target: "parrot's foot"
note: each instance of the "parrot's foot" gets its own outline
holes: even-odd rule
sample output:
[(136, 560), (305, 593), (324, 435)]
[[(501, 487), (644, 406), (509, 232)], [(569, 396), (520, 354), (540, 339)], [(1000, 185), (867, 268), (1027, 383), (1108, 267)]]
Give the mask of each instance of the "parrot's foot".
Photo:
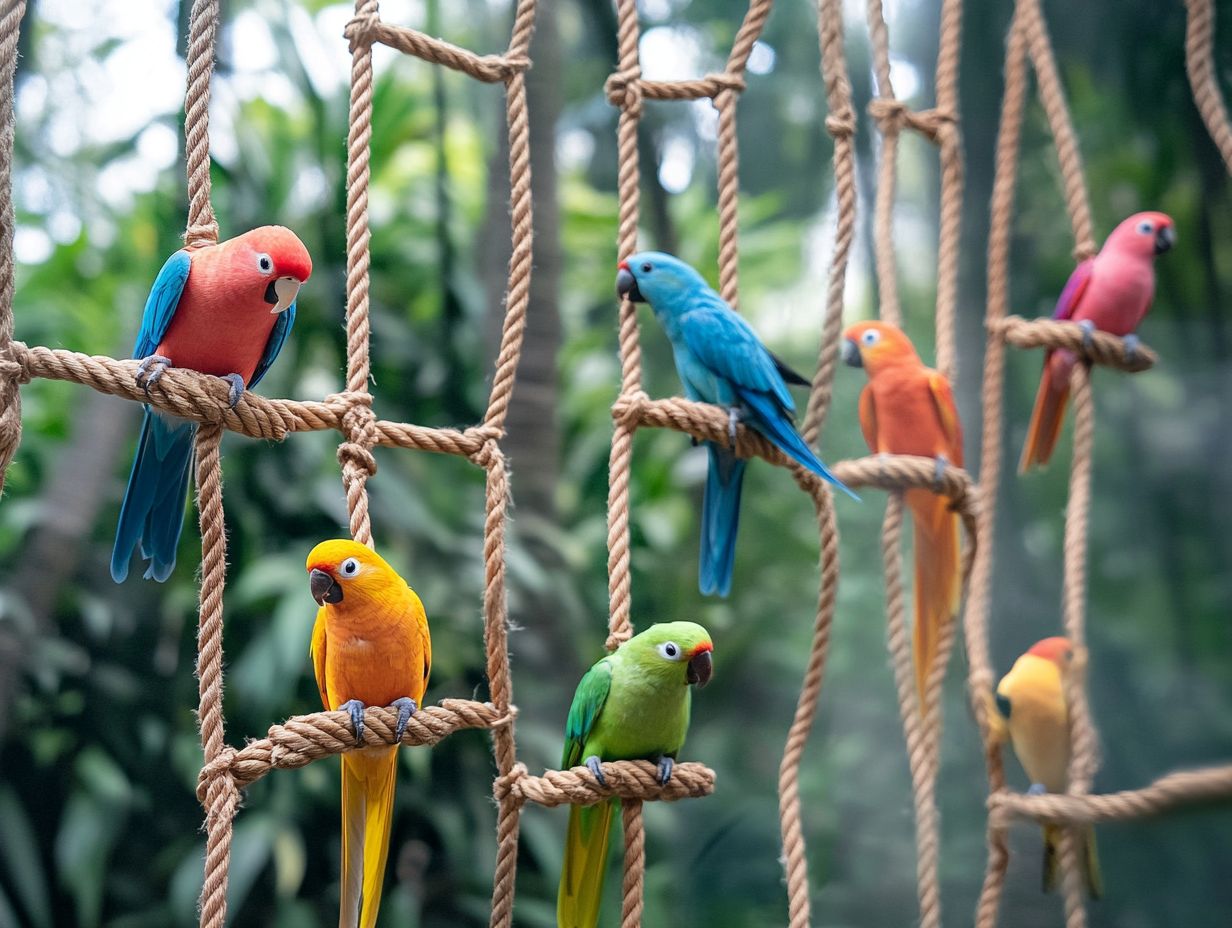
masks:
[(1131, 333), (1123, 337), (1123, 343), (1125, 360), (1132, 362), (1137, 356), (1141, 343), (1140, 338), (1135, 334)]
[(1093, 337), (1096, 327), (1093, 321), (1089, 320), (1082, 320), (1077, 323), (1082, 331), (1082, 341), (1084, 350), (1089, 350), (1092, 345)]
[(362, 744), (363, 740), (364, 718), (365, 704), (356, 699), (352, 699), (338, 707), (339, 711), (345, 711), (349, 713), (355, 737), (356, 744)]
[(237, 373), (231, 373), (220, 378), (229, 384), (228, 404), (230, 408), (234, 409), (240, 400), (245, 390), (245, 382), (243, 376)]
[(657, 772), (658, 780), (661, 785), (665, 785), (670, 781), (674, 767), (674, 759), (668, 756), (664, 756), (659, 759)]
[(935, 467), (933, 481), (933, 488), (935, 492), (941, 493), (943, 489), (943, 479), (946, 468), (949, 466), (949, 460), (943, 455), (938, 454), (935, 458)]
[(395, 742), (400, 742), (410, 718), (418, 711), (418, 706), (414, 699), (407, 697), (401, 697), (393, 702), (390, 706), (398, 708), (398, 713), (395, 731)]
[(1027, 795), (1032, 796), (1039, 796), (1047, 794), (1049, 792), (1042, 783), (1034, 783), (1027, 789)]
[(601, 787), (606, 787), (606, 780), (601, 767), (601, 762), (598, 756), (593, 755), (585, 759), (585, 764)]
[(139, 364), (135, 378), (137, 384), (148, 396), (151, 387), (159, 381), (167, 369), (173, 366), (171, 359), (161, 355), (153, 354), (143, 359)]
[(737, 430), (742, 418), (740, 410), (734, 406), (729, 408), (728, 415), (728, 432), (729, 444), (732, 450), (736, 449), (737, 441)]

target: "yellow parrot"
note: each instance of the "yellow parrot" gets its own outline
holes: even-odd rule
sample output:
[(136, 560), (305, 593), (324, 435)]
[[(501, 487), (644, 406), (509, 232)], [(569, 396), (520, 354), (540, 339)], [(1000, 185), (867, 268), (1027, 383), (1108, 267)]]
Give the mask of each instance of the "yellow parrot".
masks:
[[(311, 594), (319, 605), (310, 650), (324, 708), (349, 712), (357, 741), (362, 741), (364, 708), (369, 705), (398, 708), (396, 734), (399, 741), (408, 721), (421, 704), (431, 668), (431, 643), (426, 615), (419, 597), (378, 554), (361, 544), (345, 539), (325, 541), (313, 548), (306, 561)], [(377, 918), (388, 851), (397, 760), (397, 745), (363, 748), (342, 755), (342, 851), (340, 928), (373, 928)]]
[[(1024, 770), (1032, 783), (1028, 794), (1061, 793), (1067, 790), (1070, 753), (1069, 719), (1064, 684), (1073, 653), (1071, 643), (1065, 637), (1051, 637), (1038, 642), (1019, 658), (997, 686), (995, 697), (996, 712), (989, 714), (994, 734), (1002, 743), (1008, 738)], [(1086, 885), (1092, 899), (1102, 895), (1102, 882), (1097, 855), (1093, 827), (1084, 828), (1079, 854), (1083, 862)], [(1047, 824), (1044, 828), (1043, 890), (1047, 893), (1058, 884), (1058, 842), (1061, 828)]]

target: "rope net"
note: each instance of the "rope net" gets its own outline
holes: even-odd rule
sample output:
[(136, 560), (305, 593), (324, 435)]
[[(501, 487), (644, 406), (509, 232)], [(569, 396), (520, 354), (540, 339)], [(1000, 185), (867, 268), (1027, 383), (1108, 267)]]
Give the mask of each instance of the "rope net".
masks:
[[(412, 716), (400, 743), (430, 746), (461, 729), (488, 729), (493, 740), (498, 839), (490, 925), (507, 927), (512, 921), (521, 807), (528, 801), (551, 806), (622, 798), (625, 836), (622, 927), (641, 924), (644, 860), (643, 801), (702, 797), (714, 791), (714, 773), (699, 763), (680, 763), (665, 787), (649, 762), (604, 763), (605, 786), (583, 767), (532, 776), (517, 758), (507, 640), (504, 539), (510, 484), (501, 444), (529, 302), (532, 226), (525, 74), (536, 0), (518, 0), (509, 44), (502, 54), (485, 56), (380, 19), (377, 0), (360, 0), (345, 32), (352, 54), (347, 183), (347, 389), (318, 401), (269, 399), (247, 392), (232, 409), (224, 382), (184, 369), (169, 369), (148, 396), (136, 383), (137, 362), (27, 345), (13, 340), (13, 80), (23, 0), (0, 4), (0, 483), (21, 439), (19, 386), (36, 377), (71, 381), (198, 422), (196, 481), (202, 548), (198, 641), (199, 715), (204, 760), (196, 791), (206, 813), (207, 842), (199, 919), (203, 928), (224, 926), (232, 828), (242, 789), (275, 769), (295, 768), (357, 747), (346, 712), (319, 712), (289, 719), (238, 750), (225, 742), (222, 708), (222, 642), (226, 552), (220, 443), (224, 430), (273, 441), (302, 431), (335, 430), (352, 537), (373, 544), (366, 483), (377, 473), (372, 448), (386, 446), (465, 457), (486, 472), (483, 613), (490, 701), (447, 699)], [(845, 484), (889, 492), (883, 534), (889, 643), (913, 782), (921, 920), (926, 928), (940, 926), (936, 790), (941, 724), (939, 695), (956, 623), (946, 628), (920, 704), (912, 684), (900, 552), (903, 490), (927, 487), (950, 498), (965, 527), (964, 577), (970, 584), (963, 628), (973, 709), (984, 740), (989, 782), (988, 864), (975, 924), (993, 927), (1008, 862), (1007, 829), (1014, 818), (1069, 825), (1154, 814), (1182, 803), (1232, 797), (1232, 766), (1172, 774), (1139, 791), (1088, 795), (1096, 764), (1095, 739), (1083, 688), (1085, 557), (1093, 415), (1087, 365), (1074, 372), (1075, 440), (1065, 538), (1064, 623), (1078, 654), (1070, 692), (1074, 746), (1068, 795), (1024, 796), (1007, 791), (999, 748), (990, 740), (987, 699), (994, 681), (987, 636), (996, 494), (999, 480), (1004, 347), (1071, 347), (1092, 363), (1142, 371), (1156, 360), (1147, 348), (1126, 362), (1121, 340), (1099, 332), (1088, 345), (1076, 325), (1008, 316), (1008, 247), (1029, 54), (1056, 145), (1079, 258), (1095, 252), (1080, 158), (1038, 0), (1018, 0), (1007, 43), (1006, 84), (998, 139), (988, 262), (987, 346), (983, 378), (982, 496), (964, 470), (948, 466), (938, 477), (933, 459), (897, 456), (838, 462), (832, 470)], [(372, 46), (377, 43), (505, 88), (511, 193), (511, 249), (502, 335), (486, 411), (481, 423), (460, 430), (377, 419), (369, 389), (369, 166), (372, 111)], [(914, 131), (940, 148), (942, 185), (936, 307), (938, 368), (953, 378), (962, 179), (957, 83), (962, 0), (943, 0), (934, 109), (913, 112), (895, 97), (889, 69), (889, 39), (880, 0), (867, 0), (877, 93), (868, 110), (883, 139), (874, 217), (881, 318), (900, 323), (892, 232), (897, 141), (903, 131)], [(636, 251), (639, 198), (638, 128), (645, 100), (712, 100), (718, 112), (719, 279), (723, 298), (738, 306), (738, 156), (736, 113), (746, 62), (771, 10), (771, 0), (751, 0), (723, 71), (692, 80), (652, 81), (641, 78), (636, 0), (617, 0), (619, 62), (605, 89), (618, 110), (619, 253)], [(820, 696), (838, 585), (838, 536), (831, 490), (755, 433), (739, 427), (736, 452), (786, 467), (814, 505), (819, 531), (819, 590), (811, 650), (779, 770), (780, 818), (790, 926), (810, 925), (809, 881), (797, 776)], [(636, 308), (626, 301), (619, 308), (622, 387), (614, 404), (609, 486), (609, 650), (632, 636), (629, 507), (633, 433), (640, 427), (669, 428), (702, 440), (727, 440), (726, 412), (679, 398), (651, 400), (643, 390)], [(841, 330), (843, 294), (856, 220), (855, 115), (847, 72), (841, 0), (818, 0), (819, 33), (838, 208), (834, 252), (825, 299), (818, 362), (802, 426), (806, 441), (815, 442), (829, 409)], [(219, 226), (211, 205), (208, 105), (219, 19), (219, 0), (195, 0), (190, 19), (185, 134), (190, 207), (184, 238), (188, 249), (218, 242)], [(1232, 171), (1232, 130), (1213, 75), (1211, 0), (1189, 0), (1187, 59), (1197, 104)], [(1061, 845), (1068, 927), (1086, 924), (1074, 843)], [(392, 744), (397, 717), (393, 709), (367, 709), (362, 746)]]

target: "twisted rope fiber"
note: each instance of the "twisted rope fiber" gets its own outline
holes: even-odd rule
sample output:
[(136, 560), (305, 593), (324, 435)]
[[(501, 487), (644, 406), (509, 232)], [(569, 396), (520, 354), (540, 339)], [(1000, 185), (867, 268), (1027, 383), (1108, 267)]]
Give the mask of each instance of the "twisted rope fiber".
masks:
[(1197, 107), (1230, 173), (1232, 173), (1232, 125), (1217, 82), (1213, 58), (1214, 36), (1214, 5), (1212, 0), (1185, 0), (1188, 16), (1185, 52), (1187, 69)]
[[(15, 222), (12, 194), (12, 168), (14, 141), (14, 84), (20, 23), (25, 11), (25, 0), (8, 0), (0, 12), (0, 361), (10, 353), (13, 333), (14, 264), (13, 241)], [(21, 439), (21, 409), (18, 382), (10, 373), (0, 371), (0, 493), (3, 492), (8, 465), (15, 454)]]
[(1016, 316), (1009, 317), (986, 320), (986, 327), (990, 334), (1001, 338), (1018, 348), (1064, 348), (1079, 354), (1089, 363), (1110, 367), (1127, 372), (1140, 372), (1148, 369), (1158, 362), (1157, 353), (1140, 344), (1131, 358), (1126, 353), (1124, 339), (1097, 329), (1088, 336), (1077, 323), (1046, 318), (1026, 320)]

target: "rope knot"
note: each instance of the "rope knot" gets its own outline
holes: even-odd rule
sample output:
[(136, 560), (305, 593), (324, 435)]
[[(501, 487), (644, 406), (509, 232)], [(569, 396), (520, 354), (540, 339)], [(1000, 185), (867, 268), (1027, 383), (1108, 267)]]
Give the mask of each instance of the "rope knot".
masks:
[(520, 781), (529, 775), (528, 769), (523, 762), (516, 762), (507, 774), (497, 777), (494, 782), (493, 787), (494, 798), (499, 802), (511, 798), (521, 805), (525, 798), (520, 788)]
[(378, 11), (374, 10), (367, 13), (359, 13), (348, 22), (343, 32), (343, 36), (348, 40), (350, 53), (354, 54), (359, 48), (372, 46), (374, 40), (373, 35), (381, 23)]
[(624, 71), (616, 72), (609, 76), (605, 83), (605, 92), (611, 105), (628, 112), (635, 117), (641, 117), (643, 108), (643, 95), (640, 68), (634, 67)]
[(639, 389), (631, 393), (618, 397), (612, 408), (612, 415), (615, 422), (626, 430), (631, 432), (641, 425), (645, 416), (649, 397), (646, 393)]
[(832, 137), (850, 137), (855, 134), (857, 125), (854, 111), (846, 106), (827, 115), (825, 122), (825, 128)]
[(879, 126), (883, 133), (893, 130), (900, 132), (906, 123), (910, 112), (907, 106), (899, 99), (878, 97), (869, 102), (867, 110), (870, 116)]
[(729, 72), (706, 74), (702, 80), (710, 87), (709, 97), (715, 98), (716, 105), (718, 102), (717, 98), (724, 93), (742, 93), (746, 88), (746, 83), (742, 74)]
[(377, 471), (377, 463), (374, 456), (370, 450), (362, 444), (354, 442), (344, 442), (338, 446), (337, 455), (337, 460), (344, 470), (349, 470), (354, 474), (362, 473), (369, 477), (373, 476)]
[(210, 799), (214, 783), (222, 785), (224, 796), (234, 793), (238, 798), (238, 790), (232, 769), (237, 753), (236, 749), (228, 745), (223, 747), (213, 759), (205, 763), (199, 772), (196, 793), (198, 801), (207, 808), (207, 813), (211, 815), (215, 814), (214, 801)]
[(27, 365), (28, 355), (28, 349), (25, 343), (14, 340), (9, 343), (5, 351), (0, 354), (0, 378), (7, 380), (15, 384), (25, 384), (31, 381), (32, 375)]
[(507, 82), (515, 76), (530, 69), (532, 63), (530, 58), (525, 55), (507, 55), (505, 56), (493, 56), (488, 63), (501, 74), (503, 81)]
[(496, 437), (487, 437), (475, 451), (468, 455), (468, 459), (477, 466), (485, 469), (500, 456), (500, 449)]

